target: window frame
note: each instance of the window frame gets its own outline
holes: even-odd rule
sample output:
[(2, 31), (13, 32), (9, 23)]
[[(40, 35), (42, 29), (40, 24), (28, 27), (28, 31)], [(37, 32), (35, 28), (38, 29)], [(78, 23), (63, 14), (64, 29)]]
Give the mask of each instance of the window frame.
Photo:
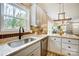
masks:
[[(12, 29), (14, 28), (10, 29), (4, 29), (4, 23), (3, 25), (4, 20), (4, 16), (10, 16), (8, 15), (4, 15), (3, 11), (4, 13), (4, 5), (5, 4), (1, 3), (1, 15), (0, 19), (1, 17), (0, 24), (1, 22), (0, 27), (0, 31), (7, 31), (12, 32), (13, 31), (17, 32), (19, 30), (17, 29)], [(28, 32), (30, 31), (30, 20), (29, 22), (30, 17), (29, 19), (30, 15), (28, 14), (30, 14), (30, 10), (28, 9), (29, 8), (25, 9), (14, 3), (15, 4), (9, 3), (8, 4), (12, 5), (16, 8), (20, 9), (24, 11), (27, 11), (27, 16), (26, 20), (24, 19), (26, 22), (26, 27), (25, 31)], [(18, 18), (16, 17), (15, 17), (16, 19)], [(20, 19), (20, 18), (19, 17), (19, 19)], [(27, 27), (28, 27), (28, 28), (27, 29)]]

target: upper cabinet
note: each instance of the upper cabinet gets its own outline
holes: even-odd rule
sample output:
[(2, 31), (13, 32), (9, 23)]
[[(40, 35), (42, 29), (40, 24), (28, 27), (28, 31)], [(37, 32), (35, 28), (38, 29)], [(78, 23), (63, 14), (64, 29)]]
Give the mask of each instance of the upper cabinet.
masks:
[[(39, 5), (34, 3), (33, 5), (32, 3), (31, 10), (31, 26), (34, 27), (39, 27), (37, 28), (41, 29), (42, 32), (45, 33), (47, 32), (47, 27), (48, 17), (46, 13)], [(40, 30), (39, 29), (39, 31), (40, 31)]]
[(36, 12), (37, 16), (37, 24), (41, 26), (41, 25), (46, 24), (47, 24), (47, 16), (45, 12), (42, 8), (38, 6), (37, 9), (37, 14)]
[(31, 25), (34, 26), (40, 26), (44, 24), (47, 24), (47, 16), (44, 10), (36, 4), (34, 4), (36, 3), (32, 4), (31, 9)]
[(36, 11), (37, 5), (36, 4), (32, 4), (31, 9), (31, 24), (32, 26), (36, 26), (37, 25), (36, 20)]

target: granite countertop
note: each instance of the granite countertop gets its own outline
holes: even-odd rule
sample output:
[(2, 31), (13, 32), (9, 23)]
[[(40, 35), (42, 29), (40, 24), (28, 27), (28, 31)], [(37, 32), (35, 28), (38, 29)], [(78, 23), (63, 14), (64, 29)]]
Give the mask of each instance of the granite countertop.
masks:
[(44, 38), (48, 36), (46, 35), (25, 35), (24, 34), (23, 39), (26, 38), (33, 37), (37, 39), (29, 43), (27, 43), (21, 46), (15, 48), (11, 48), (11, 47), (7, 45), (7, 43), (0, 45), (0, 56), (6, 56), (19, 50), (24, 48), (25, 47), (26, 47), (34, 43), (39, 41)]
[(79, 36), (78, 36), (71, 34), (66, 34), (66, 33), (62, 35), (56, 34), (48, 34), (48, 36), (52, 36), (64, 38), (74, 39), (78, 39), (79, 41)]

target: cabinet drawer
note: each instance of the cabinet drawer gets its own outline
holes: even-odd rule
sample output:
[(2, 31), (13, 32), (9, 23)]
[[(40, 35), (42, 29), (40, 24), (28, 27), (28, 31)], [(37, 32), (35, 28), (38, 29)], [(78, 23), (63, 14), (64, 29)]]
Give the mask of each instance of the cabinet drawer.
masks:
[(56, 41), (61, 42), (61, 38), (55, 37), (49, 37), (49, 39)]
[(62, 54), (68, 56), (79, 56), (79, 53), (70, 51), (68, 50), (62, 49)]
[(66, 44), (62, 43), (62, 48), (73, 51), (78, 52), (79, 52), (79, 45), (78, 45)]
[(62, 38), (62, 42), (64, 43), (73, 44), (79, 44), (79, 40), (74, 39), (70, 39)]
[(40, 56), (41, 55), (40, 51), (41, 52), (40, 48), (41, 49), (39, 46), (38, 48), (33, 51), (33, 52), (28, 55), (29, 56)]
[(38, 47), (40, 46), (40, 42), (38, 42), (34, 44), (21, 50), (22, 51), (17, 52), (14, 54), (12, 55), (19, 56), (26, 56)]

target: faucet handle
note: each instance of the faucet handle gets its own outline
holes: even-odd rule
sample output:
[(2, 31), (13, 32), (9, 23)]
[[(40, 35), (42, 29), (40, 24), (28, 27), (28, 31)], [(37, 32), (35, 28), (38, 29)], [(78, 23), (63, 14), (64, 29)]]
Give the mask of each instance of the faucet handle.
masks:
[(19, 33), (21, 33), (21, 27), (19, 27)]
[(24, 28), (22, 26), (22, 30), (24, 33)]

